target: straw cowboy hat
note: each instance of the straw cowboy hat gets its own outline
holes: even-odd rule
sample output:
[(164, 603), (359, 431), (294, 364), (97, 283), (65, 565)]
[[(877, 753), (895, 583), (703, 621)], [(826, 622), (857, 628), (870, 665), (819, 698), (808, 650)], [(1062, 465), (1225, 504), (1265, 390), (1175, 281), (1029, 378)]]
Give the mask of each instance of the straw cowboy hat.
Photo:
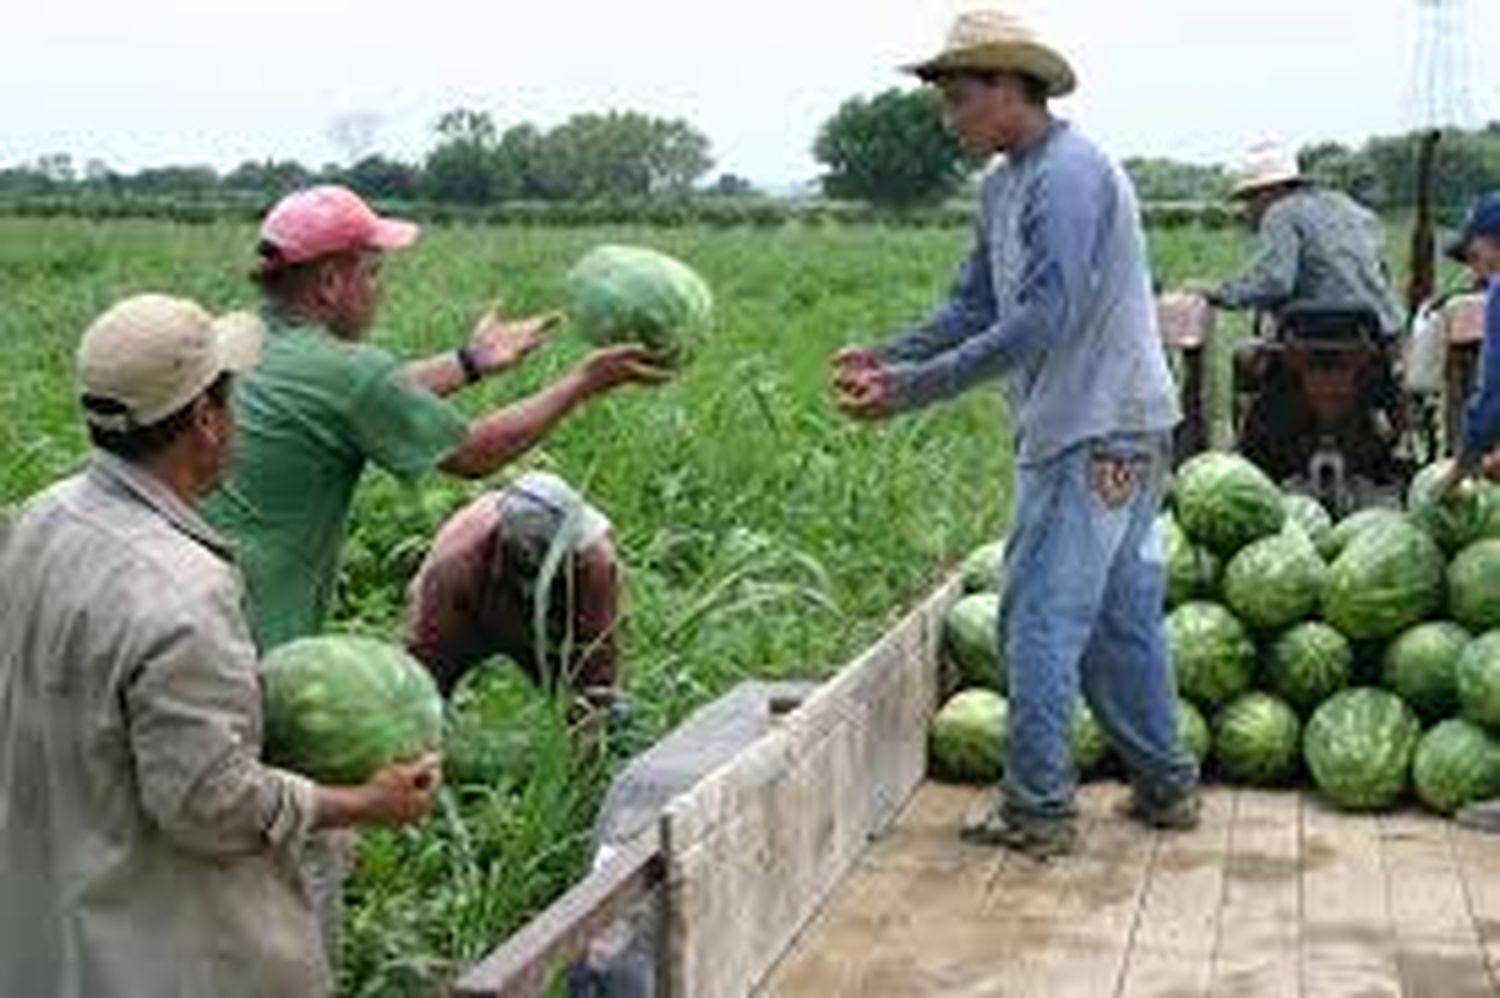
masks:
[(1307, 178), (1303, 175), (1295, 151), (1278, 142), (1269, 141), (1256, 144), (1250, 149), (1242, 163), (1230, 196), (1235, 201), (1271, 187), (1305, 183)]
[(1045, 82), (1050, 97), (1061, 97), (1076, 89), (1076, 76), (1068, 60), (1056, 49), (1041, 39), (1035, 30), (1013, 14), (995, 10), (964, 13), (959, 16), (951, 30), (943, 51), (929, 59), (903, 68), (928, 82), (943, 76), (963, 72), (1026, 74)]

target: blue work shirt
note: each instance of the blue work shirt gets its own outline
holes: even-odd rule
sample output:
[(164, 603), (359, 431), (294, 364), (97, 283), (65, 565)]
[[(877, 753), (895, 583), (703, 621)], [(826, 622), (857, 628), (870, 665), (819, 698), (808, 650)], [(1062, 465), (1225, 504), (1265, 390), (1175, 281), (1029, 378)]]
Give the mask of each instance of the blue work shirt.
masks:
[(876, 349), (877, 355), (890, 367), (898, 409), (910, 410), (955, 396), (983, 382), (1003, 378), (1017, 423), (1017, 460), (1023, 464), (1041, 463), (1084, 441), (1120, 434), (1157, 433), (1171, 430), (1180, 418), (1173, 382), (1159, 335), (1138, 204), (1125, 172), (1065, 122), (1055, 121), (1041, 141), (1009, 157), (984, 180), (975, 247), (948, 301), (930, 320)]
[(1488, 280), (1484, 337), (1479, 384), (1467, 404), (1461, 462), (1467, 466), (1477, 465), (1500, 441), (1500, 278), (1493, 277)]

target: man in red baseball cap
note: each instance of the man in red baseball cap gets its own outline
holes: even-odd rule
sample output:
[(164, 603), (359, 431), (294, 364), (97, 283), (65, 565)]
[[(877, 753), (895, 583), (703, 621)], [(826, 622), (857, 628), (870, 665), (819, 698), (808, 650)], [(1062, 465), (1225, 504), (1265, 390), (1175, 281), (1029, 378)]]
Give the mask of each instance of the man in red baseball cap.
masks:
[[(292, 194), (271, 209), (262, 226), (255, 280), (263, 293), (266, 336), (261, 367), (235, 384), (234, 403), (240, 430), (239, 448), (225, 483), (207, 502), (206, 515), (234, 544), (245, 577), (252, 628), (261, 652), (321, 630), (331, 606), (355, 488), (368, 462), (409, 483), (435, 470), (466, 479), (485, 478), (528, 451), (583, 403), (622, 386), (659, 384), (669, 376), (651, 365), (646, 349), (631, 345), (599, 349), (532, 396), (469, 421), (446, 400), (450, 394), (514, 368), (543, 345), (559, 318), (555, 313), (511, 321), (487, 312), (453, 349), (405, 363), (369, 341), (382, 301), (381, 266), (386, 254), (413, 246), (421, 233), (416, 223), (383, 218), (349, 189), (326, 185)], [(445, 527), (413, 585), (407, 643), (449, 690), (469, 667), (496, 654), (507, 654), (541, 682), (569, 680), (597, 705), (609, 704), (616, 681), (614, 640), (617, 577), (608, 521), (559, 479), (527, 476), (497, 494), (486, 494)], [(314, 860), (309, 867), (331, 957), (337, 948), (339, 862)], [(552, 592), (565, 592), (570, 613), (532, 611)]]

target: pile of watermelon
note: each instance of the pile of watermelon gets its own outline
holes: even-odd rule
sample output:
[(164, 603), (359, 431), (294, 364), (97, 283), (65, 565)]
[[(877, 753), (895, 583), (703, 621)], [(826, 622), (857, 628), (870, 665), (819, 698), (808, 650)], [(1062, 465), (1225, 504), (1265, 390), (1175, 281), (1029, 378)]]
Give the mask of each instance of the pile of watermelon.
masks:
[[(1160, 523), (1167, 566), (1166, 630), (1181, 706), (1179, 725), (1186, 745), (1215, 777), (1234, 784), (1287, 787), (1305, 779), (1330, 803), (1348, 810), (1388, 810), (1410, 796), (1443, 815), (1500, 793), (1500, 487), (1473, 483), (1451, 496), (1438, 495), (1446, 464), (1426, 468), (1413, 483), (1404, 509), (1364, 509), (1336, 523), (1313, 498), (1284, 493), (1253, 464), (1233, 454), (1199, 455), (1180, 468)], [(988, 698), (985, 709), (939, 713), (930, 732), (934, 770), (944, 778), (979, 781), (998, 777), (1005, 715), (1005, 667), (998, 649), (999, 597), (1004, 569), (998, 548), (990, 545), (965, 565), (966, 594), (945, 619), (944, 645), (965, 696)], [(1108, 745), (1078, 763), (1081, 778), (1110, 769)], [(995, 746), (987, 753), (946, 751), (954, 741)]]

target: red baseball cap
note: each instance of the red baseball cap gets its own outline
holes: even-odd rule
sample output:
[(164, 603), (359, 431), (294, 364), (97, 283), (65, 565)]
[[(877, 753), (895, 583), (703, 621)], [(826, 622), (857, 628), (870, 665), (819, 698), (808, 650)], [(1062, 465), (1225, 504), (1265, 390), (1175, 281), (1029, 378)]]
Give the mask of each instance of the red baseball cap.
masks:
[(336, 185), (325, 185), (294, 192), (277, 203), (265, 217), (260, 233), (262, 242), (274, 250), (277, 263), (296, 264), (338, 254), (363, 250), (400, 250), (411, 246), (420, 236), (420, 227), (414, 222), (381, 217), (369, 204), (348, 188)]

